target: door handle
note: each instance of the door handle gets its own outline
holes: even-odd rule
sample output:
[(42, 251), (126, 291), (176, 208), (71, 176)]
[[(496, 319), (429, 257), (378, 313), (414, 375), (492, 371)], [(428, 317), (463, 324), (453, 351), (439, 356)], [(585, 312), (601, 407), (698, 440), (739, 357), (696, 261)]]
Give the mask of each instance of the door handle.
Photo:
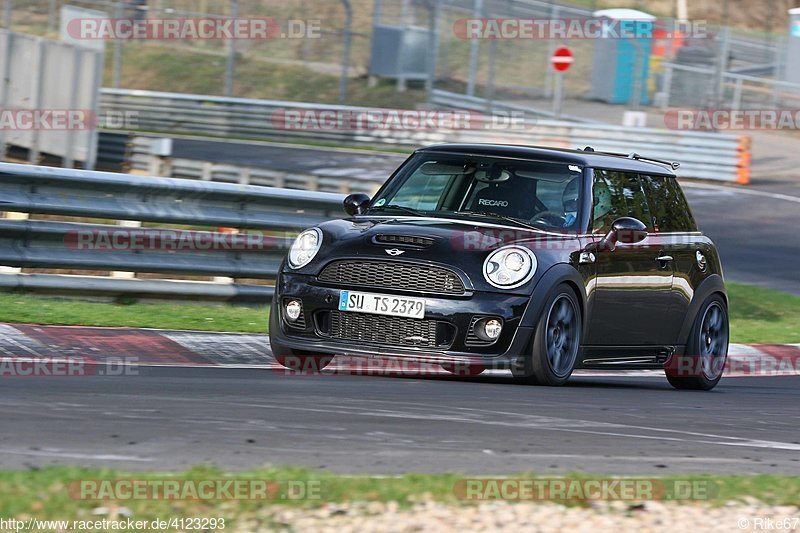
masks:
[(664, 266), (669, 262), (673, 261), (673, 257), (669, 255), (659, 255), (661, 256), (657, 257), (657, 261), (663, 265), (661, 266)]

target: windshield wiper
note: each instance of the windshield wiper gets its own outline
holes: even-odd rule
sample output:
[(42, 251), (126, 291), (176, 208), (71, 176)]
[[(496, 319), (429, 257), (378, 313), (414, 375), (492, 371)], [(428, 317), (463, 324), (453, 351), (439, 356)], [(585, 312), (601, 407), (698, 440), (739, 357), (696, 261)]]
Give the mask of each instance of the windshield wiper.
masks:
[(401, 211), (418, 216), (423, 216), (427, 214), (427, 213), (408, 207), (400, 205), (384, 205), (382, 206), (374, 207), (369, 209), (369, 212), (377, 212), (384, 211), (388, 209), (395, 209)]
[(540, 228), (524, 222), (519, 219), (487, 211), (474, 211), (466, 210), (464, 211), (455, 211), (454, 214), (465, 215), (482, 216), (507, 221), (532, 230), (542, 231)]

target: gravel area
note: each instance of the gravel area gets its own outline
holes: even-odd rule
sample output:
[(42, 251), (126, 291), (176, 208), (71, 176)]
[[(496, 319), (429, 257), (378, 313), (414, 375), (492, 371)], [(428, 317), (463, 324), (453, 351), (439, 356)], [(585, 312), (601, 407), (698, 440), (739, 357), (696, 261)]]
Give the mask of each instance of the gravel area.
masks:
[(793, 530), (800, 532), (800, 508), (792, 506), (769, 506), (758, 502), (736, 503), (715, 507), (704, 504), (606, 502), (586, 507), (569, 507), (548, 503), (514, 503), (495, 501), (474, 505), (457, 506), (431, 502), (416, 503), (412, 508), (400, 508), (395, 502), (373, 503), (332, 504), (315, 510), (280, 507), (267, 508), (256, 518), (240, 520), (236, 531), (305, 531), (340, 533), (384, 532), (515, 531), (548, 532), (562, 531), (596, 533), (603, 531), (623, 532), (728, 531)]

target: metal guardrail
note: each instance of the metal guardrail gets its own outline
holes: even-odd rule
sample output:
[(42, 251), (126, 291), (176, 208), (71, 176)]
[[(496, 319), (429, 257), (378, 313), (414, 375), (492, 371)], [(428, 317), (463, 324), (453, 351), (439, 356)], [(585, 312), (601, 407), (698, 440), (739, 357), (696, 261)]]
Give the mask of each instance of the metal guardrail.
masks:
[(324, 110), (348, 112), (369, 112), (375, 109), (357, 107), (265, 100), (148, 91), (113, 89), (106, 88), (101, 90), (101, 109), (105, 112), (135, 113), (138, 130), (145, 131), (244, 139), (269, 140), (309, 140), (317, 142), (348, 143), (370, 143), (380, 139), (373, 138), (369, 132), (353, 130), (303, 130), (287, 129), (279, 127), (280, 113), (286, 110)]
[[(143, 243), (161, 242), (166, 232), (175, 243), (192, 236), (195, 242), (230, 242), (230, 235), (214, 231), (201, 233), (159, 228), (133, 228), (116, 225), (42, 220), (0, 219), (0, 264), (10, 267), (88, 271), (119, 271), (271, 280), (276, 276), (277, 269), (296, 231), (341, 214), (342, 195), (325, 193), (201, 181), (141, 176), (0, 163), (0, 211), (159, 223), (195, 227), (221, 227), (268, 231), (253, 234), (252, 246), (212, 246), (210, 250), (197, 247), (188, 250), (173, 246), (81, 246), (79, 235), (124, 235), (134, 232)], [(267, 301), (272, 288), (257, 285), (161, 280), (120, 279), (46, 274), (0, 273), (0, 290), (20, 289), (49, 292), (75, 292), (108, 295), (129, 295), (137, 297), (178, 298), (195, 297)]]
[[(492, 110), (500, 110), (510, 112), (519, 112), (523, 113), (527, 116), (537, 116), (541, 118), (555, 120), (556, 115), (555, 112), (539, 109), (535, 109), (503, 102), (498, 102), (490, 100), (486, 98), (471, 96), (464, 94), (440, 90), (433, 90), (433, 104), (449, 108), (473, 110), (483, 112), (488, 112)], [(586, 117), (561, 113), (561, 122), (570, 122), (592, 124), (606, 124)]]
[[(456, 133), (456, 140), (460, 142), (496, 142), (516, 144), (531, 144), (567, 148), (591, 146), (601, 151), (628, 153), (632, 152), (645, 153), (648, 157), (681, 162), (681, 167), (675, 172), (679, 177), (735, 182), (743, 184), (749, 183), (750, 167), (750, 140), (749, 136), (649, 128), (633, 128), (602, 123), (579, 123), (540, 119), (530, 123), (524, 130), (486, 131), (463, 130)], [(435, 90), (434, 101), (439, 106), (464, 107), (464, 95)], [(499, 109), (523, 111), (527, 108), (504, 104), (494, 106)], [(480, 109), (478, 101), (472, 109)]]
[[(535, 111), (520, 107), (500, 106), (512, 111), (522, 111), (528, 118), (519, 129), (493, 129), (413, 130), (379, 129), (361, 130), (343, 129), (326, 131), (281, 129), (276, 122), (286, 110), (340, 111), (351, 114), (375, 112), (377, 109), (318, 104), (205, 96), (158, 92), (103, 89), (102, 94), (102, 109), (107, 112), (137, 112), (138, 128), (143, 130), (233, 138), (328, 141), (340, 144), (360, 144), (406, 146), (411, 147), (444, 142), (491, 142), (573, 148), (591, 145), (602, 151), (643, 152), (660, 159), (677, 160), (683, 164), (677, 175), (684, 177), (746, 183), (749, 178), (749, 137), (736, 135), (646, 128), (633, 128), (603, 124), (587, 124), (534, 118)], [(436, 90), (433, 101), (440, 106), (464, 108), (463, 96)]]
[(129, 160), (131, 168), (136, 171), (178, 178), (191, 179), (304, 190), (347, 194), (361, 192), (373, 195), (385, 180), (372, 177), (363, 179), (350, 175), (316, 173), (314, 174), (257, 167), (236, 165), (182, 158), (161, 158), (152, 155), (151, 145), (155, 139), (150, 137), (135, 135), (130, 143)]

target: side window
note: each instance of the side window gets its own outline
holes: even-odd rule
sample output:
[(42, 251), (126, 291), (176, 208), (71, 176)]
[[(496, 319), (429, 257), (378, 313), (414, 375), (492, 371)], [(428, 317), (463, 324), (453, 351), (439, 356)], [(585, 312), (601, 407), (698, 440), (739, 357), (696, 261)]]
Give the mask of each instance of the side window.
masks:
[(594, 169), (592, 229), (594, 233), (606, 233), (615, 219), (622, 217), (633, 217), (643, 222), (651, 232), (653, 228), (653, 221), (645, 194), (638, 176), (635, 174), (608, 170)]
[(653, 176), (643, 175), (641, 177), (647, 189), (650, 200), (649, 204), (653, 214), (656, 232), (689, 232), (698, 230), (696, 224), (682, 190), (676, 179), (671, 177), (654, 175)]

